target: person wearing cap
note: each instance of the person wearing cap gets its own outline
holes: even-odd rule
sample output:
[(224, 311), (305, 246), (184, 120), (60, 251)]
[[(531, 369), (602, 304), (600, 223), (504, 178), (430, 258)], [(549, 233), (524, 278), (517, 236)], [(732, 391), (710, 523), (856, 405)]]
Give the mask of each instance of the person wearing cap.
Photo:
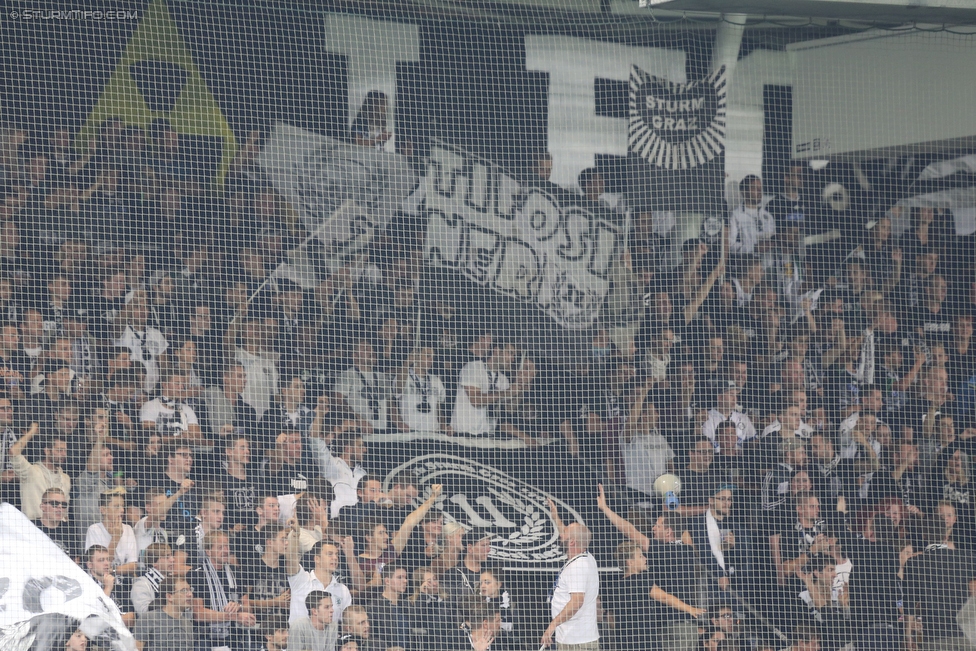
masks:
[(712, 606), (730, 601), (729, 589), (734, 589), (742, 582), (750, 569), (749, 544), (748, 530), (732, 519), (733, 502), (735, 486), (721, 485), (715, 487), (709, 501), (709, 507), (706, 512), (689, 523), (689, 531), (706, 579), (705, 594), (706, 602), (702, 606)]
[(442, 585), (451, 598), (451, 602), (458, 603), (467, 595), (478, 595), (480, 585), (480, 575), (490, 555), (492, 534), (489, 530), (475, 527), (465, 532), (462, 538), (463, 558), (459, 564), (445, 572), (441, 580)]
[(737, 404), (739, 392), (739, 387), (731, 380), (722, 380), (715, 401), (716, 407), (709, 410), (707, 417), (702, 426), (702, 435), (713, 443), (717, 449), (716, 428), (720, 423), (728, 421), (736, 425), (738, 444), (740, 448), (747, 442), (756, 438), (757, 434), (754, 424), (748, 416), (737, 410)]

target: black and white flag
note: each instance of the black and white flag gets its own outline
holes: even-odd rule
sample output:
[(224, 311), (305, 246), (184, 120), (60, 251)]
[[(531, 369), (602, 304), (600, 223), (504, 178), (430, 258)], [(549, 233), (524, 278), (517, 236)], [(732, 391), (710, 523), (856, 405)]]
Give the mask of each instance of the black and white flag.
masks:
[(0, 649), (46, 649), (53, 643), (61, 647), (50, 651), (63, 651), (65, 640), (54, 642), (79, 627), (92, 639), (117, 651), (135, 651), (134, 639), (124, 624), (119, 609), (87, 573), (77, 565), (52, 541), (17, 509), (9, 504), (1, 504), (0, 509), (0, 563)]
[(632, 66), (630, 82), (628, 145), (629, 151), (656, 167), (671, 170), (685, 170), (695, 168), (713, 160), (724, 151), (726, 126), (726, 100), (727, 86), (724, 65), (704, 79), (686, 83), (676, 83), (649, 74), (636, 66)]
[(338, 263), (361, 250), (371, 241), (374, 233), (383, 232), (416, 184), (416, 176), (406, 158), (398, 154), (378, 151), (372, 148), (349, 144), (292, 126), (278, 123), (258, 158), (259, 164), (278, 192), (298, 211), (305, 228), (323, 244), (327, 262)]
[(565, 329), (584, 329), (591, 326), (598, 317), (611, 289), (610, 271), (622, 251), (625, 228), (607, 208), (548, 183), (525, 188), (500, 167), (460, 149), (436, 143), (431, 148), (426, 183), (426, 205), (428, 216), (426, 255), (429, 265), (454, 269), (477, 284), (520, 301), (534, 304)]

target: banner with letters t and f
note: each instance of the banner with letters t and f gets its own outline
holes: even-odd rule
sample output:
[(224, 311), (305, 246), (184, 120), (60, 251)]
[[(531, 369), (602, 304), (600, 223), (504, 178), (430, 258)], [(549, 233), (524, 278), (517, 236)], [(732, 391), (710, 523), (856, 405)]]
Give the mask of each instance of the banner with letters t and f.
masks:
[(586, 329), (595, 323), (611, 288), (610, 273), (624, 246), (625, 226), (609, 209), (549, 183), (525, 187), (499, 166), (455, 147), (435, 142), (431, 147), (426, 179), (426, 208), (429, 215), (425, 254), (430, 265), (452, 268), (479, 285), (539, 308), (565, 329)]

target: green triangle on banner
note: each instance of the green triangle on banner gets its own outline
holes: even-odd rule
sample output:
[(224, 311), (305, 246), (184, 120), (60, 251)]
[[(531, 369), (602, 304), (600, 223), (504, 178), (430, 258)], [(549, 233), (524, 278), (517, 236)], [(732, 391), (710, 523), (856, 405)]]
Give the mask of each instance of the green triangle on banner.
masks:
[[(127, 124), (147, 128), (154, 119), (167, 118), (177, 133), (190, 135), (222, 138), (224, 143), (216, 184), (222, 185), (237, 149), (236, 139), (219, 106), (195, 64), (169, 12), (164, 0), (153, 0), (128, 43), (120, 60), (78, 136), (77, 143), (86, 143), (97, 134), (98, 127), (106, 118), (117, 117)], [(145, 94), (145, 79), (140, 79), (143, 89), (134, 77), (146, 69), (159, 69), (162, 63), (180, 74), (169, 76), (180, 81), (176, 87), (159, 89), (163, 94), (172, 93), (170, 101), (147, 101)]]

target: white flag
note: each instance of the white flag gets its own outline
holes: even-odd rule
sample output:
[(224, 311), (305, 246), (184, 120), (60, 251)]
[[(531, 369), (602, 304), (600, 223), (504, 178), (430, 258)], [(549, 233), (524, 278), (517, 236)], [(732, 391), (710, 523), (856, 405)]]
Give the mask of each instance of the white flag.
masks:
[(0, 509), (0, 595), (0, 649), (29, 649), (36, 640), (51, 635), (51, 626), (64, 626), (74, 619), (89, 638), (99, 637), (108, 642), (118, 651), (135, 649), (134, 639), (123, 623), (119, 609), (90, 576), (67, 556), (19, 510), (8, 504), (1, 504)]

